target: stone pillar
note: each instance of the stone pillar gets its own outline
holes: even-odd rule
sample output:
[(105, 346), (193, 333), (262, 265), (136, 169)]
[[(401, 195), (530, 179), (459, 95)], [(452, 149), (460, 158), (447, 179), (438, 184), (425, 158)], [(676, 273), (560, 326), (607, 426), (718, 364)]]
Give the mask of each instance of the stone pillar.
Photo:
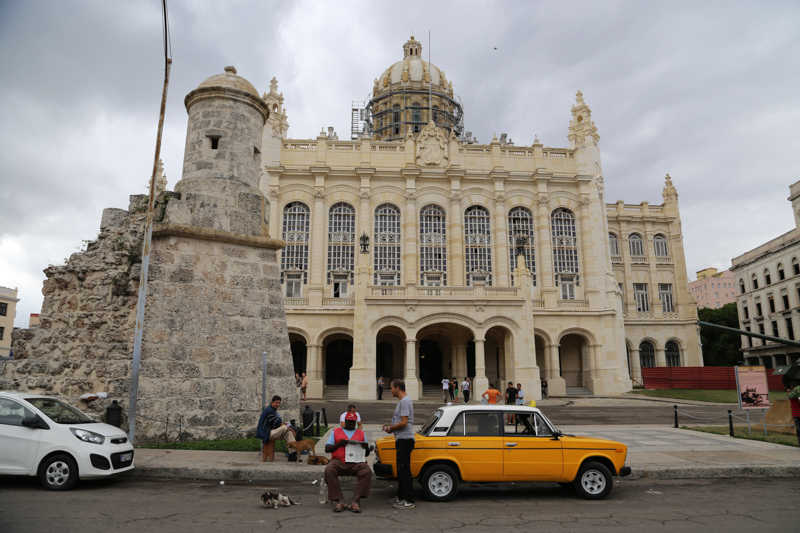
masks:
[(494, 270), (492, 282), (492, 286), (506, 287), (510, 286), (509, 271), (509, 239), (507, 233), (506, 224), (505, 195), (500, 193), (495, 193), (494, 234), (491, 239), (493, 244), (492, 249), (494, 256)]
[(639, 385), (643, 385), (641, 368), (640, 353), (638, 348), (634, 348), (630, 350), (630, 358), (632, 378), (637, 381)]
[(322, 368), (321, 351), (323, 346), (315, 344), (313, 345), (307, 345), (307, 353), (308, 357), (307, 368), (308, 385), (307, 392), (307, 398), (319, 399), (323, 398), (323, 389)]
[(661, 347), (655, 347), (656, 363), (656, 367), (666, 367), (665, 349)]
[(548, 377), (548, 390), (550, 396), (566, 396), (566, 384), (564, 379), (560, 375), (559, 350), (559, 345), (554, 343), (547, 346), (549, 351), (551, 368), (550, 371), (550, 377)]
[(552, 240), (550, 232), (550, 218), (549, 197), (548, 193), (539, 193), (537, 197), (537, 209), (535, 217), (535, 246), (537, 277), (537, 287), (545, 302), (545, 308), (557, 308), (558, 290), (555, 285), (553, 269), (552, 252)]
[(465, 285), (464, 245), (463, 238), (463, 215), (460, 202), (461, 198), (460, 191), (453, 190), (450, 197), (451, 201), (451, 207), (448, 216), (448, 244), (447, 248), (448, 258), (448, 285), (456, 287)]
[(415, 202), (416, 196), (413, 189), (406, 189), (406, 205), (405, 214), (403, 222), (403, 233), (405, 256), (404, 266), (405, 272), (402, 277), (406, 286), (419, 284), (418, 263), (418, 246), (419, 234), (417, 226), (418, 215)]
[(309, 306), (314, 307), (321, 307), (324, 294), (325, 278), (325, 271), (327, 263), (325, 252), (325, 226), (326, 220), (324, 205), (324, 186), (317, 186), (315, 192), (315, 204), (312, 218), (311, 239), (311, 253), (309, 259), (310, 281), (308, 296), (309, 296)]
[(420, 399), (421, 387), (420, 381), (417, 376), (417, 352), (416, 339), (406, 339), (405, 362), (405, 373), (404, 380), (406, 387), (406, 393), (410, 396), (412, 400), (416, 400)]
[(486, 376), (485, 357), (485, 339), (474, 339), (475, 349), (475, 358), (476, 374), (473, 383), (475, 388), (475, 392), (478, 396), (488, 389), (488, 380)]

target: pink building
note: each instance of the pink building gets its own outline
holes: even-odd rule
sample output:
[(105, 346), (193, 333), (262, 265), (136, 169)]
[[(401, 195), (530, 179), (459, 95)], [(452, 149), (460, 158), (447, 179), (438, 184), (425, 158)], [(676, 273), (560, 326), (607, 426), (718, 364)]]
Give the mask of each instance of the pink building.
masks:
[(697, 303), (698, 308), (719, 308), (726, 304), (736, 302), (733, 274), (728, 270), (719, 273), (716, 268), (708, 268), (697, 272), (697, 280), (689, 282), (689, 288), (690, 292), (695, 299)]

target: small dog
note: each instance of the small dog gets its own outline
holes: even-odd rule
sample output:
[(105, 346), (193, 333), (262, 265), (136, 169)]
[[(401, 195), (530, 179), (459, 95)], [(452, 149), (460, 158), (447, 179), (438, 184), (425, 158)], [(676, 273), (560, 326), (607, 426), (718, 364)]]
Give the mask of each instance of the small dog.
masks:
[(329, 461), (328, 457), (322, 456), (318, 456), (314, 455), (316, 456), (309, 456), (307, 461), (309, 465), (327, 465)]
[(303, 451), (308, 450), (309, 456), (312, 455), (317, 456), (314, 450), (315, 442), (311, 439), (304, 439), (306, 440), (291, 442), (286, 444), (287, 450), (294, 449), (297, 454), (296, 464), (299, 464), (300, 456)]
[(301, 505), (298, 501), (290, 499), (289, 497), (284, 495), (267, 491), (261, 495), (261, 502), (263, 507), (268, 508), (288, 507), (291, 505)]

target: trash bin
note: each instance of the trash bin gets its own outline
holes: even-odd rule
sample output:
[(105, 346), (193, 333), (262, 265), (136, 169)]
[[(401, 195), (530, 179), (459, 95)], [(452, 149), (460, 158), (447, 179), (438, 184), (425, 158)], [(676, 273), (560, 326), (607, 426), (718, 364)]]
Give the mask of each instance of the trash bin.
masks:
[(122, 407), (118, 405), (118, 400), (113, 400), (111, 405), (107, 406), (106, 417), (106, 422), (111, 425), (121, 428), (122, 411)]

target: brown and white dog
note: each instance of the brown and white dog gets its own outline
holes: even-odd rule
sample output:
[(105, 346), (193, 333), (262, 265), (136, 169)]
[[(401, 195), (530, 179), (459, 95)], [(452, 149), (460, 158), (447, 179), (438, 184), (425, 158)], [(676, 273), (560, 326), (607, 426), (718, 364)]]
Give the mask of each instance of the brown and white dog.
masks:
[(301, 505), (298, 501), (290, 499), (289, 497), (278, 493), (274, 493), (267, 491), (262, 494), (261, 497), (262, 507), (269, 508), (288, 507), (291, 505)]
[(300, 456), (303, 451), (308, 450), (309, 456), (313, 454), (316, 458), (316, 454), (314, 448), (315, 444), (312, 439), (307, 439), (300, 441), (290, 442), (286, 444), (287, 450), (293, 449), (297, 453), (297, 457), (296, 464), (300, 463)]
[(307, 460), (308, 464), (311, 465), (327, 465), (329, 461), (328, 457), (323, 456), (319, 456), (315, 455), (316, 456), (309, 456)]

